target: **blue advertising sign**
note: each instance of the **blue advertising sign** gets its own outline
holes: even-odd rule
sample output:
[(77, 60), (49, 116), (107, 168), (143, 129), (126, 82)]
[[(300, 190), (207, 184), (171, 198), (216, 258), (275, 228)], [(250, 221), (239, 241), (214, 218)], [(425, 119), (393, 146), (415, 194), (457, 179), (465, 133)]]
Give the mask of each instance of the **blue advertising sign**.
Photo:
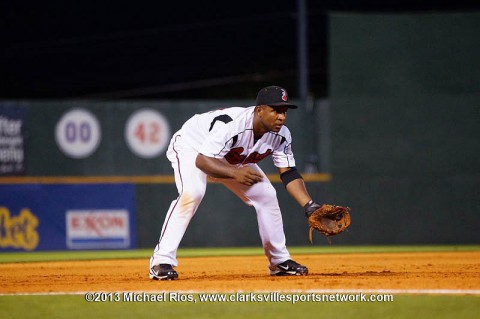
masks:
[(58, 184), (52, 185), (34, 184), (24, 185), (0, 185), (0, 251), (37, 250), (94, 249), (127, 249), (136, 247), (134, 184)]

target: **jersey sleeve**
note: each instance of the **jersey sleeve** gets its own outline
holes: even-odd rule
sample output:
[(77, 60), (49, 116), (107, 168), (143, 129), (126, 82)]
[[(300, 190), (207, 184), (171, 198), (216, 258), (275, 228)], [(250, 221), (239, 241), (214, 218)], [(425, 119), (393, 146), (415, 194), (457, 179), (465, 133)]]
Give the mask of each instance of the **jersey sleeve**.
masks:
[(294, 155), (292, 149), (292, 138), (289, 130), (285, 127), (285, 129), (283, 133), (283, 137), (280, 144), (274, 151), (272, 155), (272, 158), (275, 166), (279, 168), (292, 167), (296, 167)]

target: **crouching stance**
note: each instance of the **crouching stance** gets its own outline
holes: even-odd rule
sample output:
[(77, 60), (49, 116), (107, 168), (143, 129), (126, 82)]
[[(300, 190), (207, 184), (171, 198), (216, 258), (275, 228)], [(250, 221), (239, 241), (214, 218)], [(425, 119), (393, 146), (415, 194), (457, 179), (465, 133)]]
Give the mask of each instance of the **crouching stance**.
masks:
[(259, 231), (265, 254), (269, 262), (270, 275), (306, 275), (309, 269), (292, 260), (286, 246), (282, 217), (275, 189), (257, 163), (270, 155), (288, 192), (301, 206), (307, 207), (312, 200), (307, 191), (303, 180), (295, 167), (295, 160), (292, 152), (290, 131), (284, 126), (288, 110), (298, 108), (288, 102), (287, 90), (277, 86), (270, 86), (259, 91), (255, 106), (227, 108), (196, 115), (191, 118), (173, 135), (166, 155), (172, 164), (179, 196), (171, 204), (167, 212), (158, 243), (150, 260), (150, 279), (169, 280), (179, 278), (173, 267), (178, 265), (176, 257), (177, 250), (189, 223), (203, 199), (207, 185), (207, 176), (223, 184), (240, 198), (246, 204), (255, 207)]

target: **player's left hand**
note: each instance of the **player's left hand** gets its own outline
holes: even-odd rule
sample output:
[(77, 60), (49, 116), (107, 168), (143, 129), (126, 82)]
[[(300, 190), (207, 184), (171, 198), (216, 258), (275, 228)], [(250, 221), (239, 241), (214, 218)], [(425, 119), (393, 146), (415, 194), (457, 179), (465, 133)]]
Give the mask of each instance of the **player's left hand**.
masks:
[(306, 216), (310, 227), (309, 232), (309, 239), (311, 243), (312, 241), (313, 230), (316, 230), (328, 237), (339, 234), (347, 229), (351, 223), (350, 214), (350, 208), (342, 206), (324, 204), (320, 206), (320, 205), (314, 202), (310, 202), (304, 207)]

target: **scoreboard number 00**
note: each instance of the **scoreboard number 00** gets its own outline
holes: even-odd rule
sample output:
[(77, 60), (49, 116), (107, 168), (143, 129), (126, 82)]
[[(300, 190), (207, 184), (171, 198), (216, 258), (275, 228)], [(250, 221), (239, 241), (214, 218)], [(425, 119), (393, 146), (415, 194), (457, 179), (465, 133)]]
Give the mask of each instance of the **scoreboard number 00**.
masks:
[(89, 157), (97, 148), (101, 139), (101, 129), (97, 118), (88, 110), (80, 108), (76, 108), (65, 112), (57, 123), (55, 131), (55, 136), (56, 142), (60, 150), (66, 155), (70, 157), (79, 159)]

